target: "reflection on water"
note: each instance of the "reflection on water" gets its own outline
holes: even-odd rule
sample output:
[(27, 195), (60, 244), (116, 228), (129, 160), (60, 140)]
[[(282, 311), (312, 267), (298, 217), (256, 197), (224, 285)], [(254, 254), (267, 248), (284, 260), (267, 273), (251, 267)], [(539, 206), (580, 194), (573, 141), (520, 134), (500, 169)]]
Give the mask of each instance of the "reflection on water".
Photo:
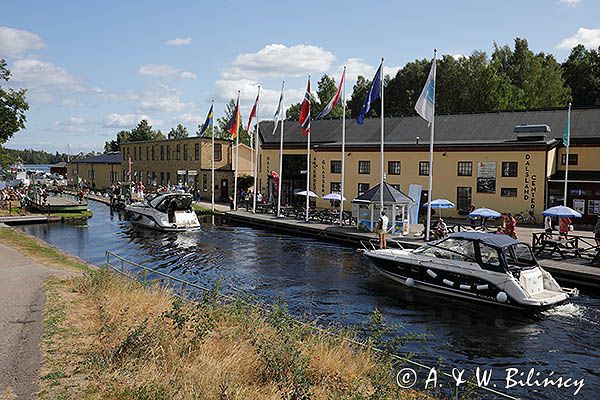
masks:
[[(110, 250), (130, 260), (197, 282), (208, 283), (221, 279), (224, 285), (244, 290), (266, 299), (283, 298), (295, 314), (317, 316), (324, 323), (353, 324), (362, 323), (375, 308), (379, 308), (390, 323), (400, 323), (403, 327), (399, 334), (426, 334), (429, 340), (408, 343), (405, 350), (419, 354), (420, 359), (434, 366), (441, 356), (450, 367), (465, 368), (484, 367), (497, 369), (499, 374), (509, 367), (529, 368), (535, 366), (562, 376), (586, 379), (586, 385), (577, 397), (590, 399), (600, 388), (600, 298), (584, 294), (572, 302), (536, 316), (532, 316), (427, 294), (402, 287), (377, 275), (353, 248), (244, 227), (225, 225), (213, 226), (209, 217), (203, 221), (203, 231), (173, 234), (134, 228), (117, 213), (112, 213), (106, 206), (92, 202), (93, 218), (83, 225), (59, 224), (25, 226), (25, 231), (93, 263), (100, 264), (105, 260), (105, 250)], [(535, 399), (562, 399), (573, 394), (566, 389), (544, 388), (535, 393)], [(510, 393), (532, 398), (533, 394), (511, 388)], [(493, 376), (500, 389), (504, 384), (500, 376)]]

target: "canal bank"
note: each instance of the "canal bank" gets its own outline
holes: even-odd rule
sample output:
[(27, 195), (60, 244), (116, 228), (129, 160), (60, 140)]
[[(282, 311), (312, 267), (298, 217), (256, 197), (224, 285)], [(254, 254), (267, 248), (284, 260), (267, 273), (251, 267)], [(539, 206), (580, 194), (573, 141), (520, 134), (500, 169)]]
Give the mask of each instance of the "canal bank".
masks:
[[(211, 217), (203, 221), (203, 231), (169, 234), (135, 228), (118, 213), (99, 203), (89, 202), (95, 216), (82, 225), (66, 224), (32, 225), (19, 228), (94, 264), (103, 264), (106, 260), (105, 250), (109, 250), (135, 262), (191, 281), (221, 285), (223, 289), (238, 288), (268, 302), (284, 302), (292, 315), (320, 321), (320, 325), (355, 326), (365, 322), (376, 308), (388, 322), (391, 336), (419, 338), (404, 343), (401, 351), (415, 354), (424, 364), (436, 365), (441, 357), (447, 366), (474, 371), (476, 367), (503, 370), (509, 365), (522, 366), (543, 365), (557, 375), (586, 378), (586, 385), (578, 397), (584, 398), (600, 388), (600, 379), (589, 371), (600, 370), (600, 351), (597, 345), (597, 322), (600, 318), (600, 299), (595, 292), (584, 292), (566, 304), (538, 315), (529, 316), (413, 291), (398, 286), (379, 276), (362, 256), (356, 253), (355, 248), (315, 239), (237, 225), (211, 225)], [(525, 388), (507, 391), (523, 398), (562, 400), (569, 394), (557, 388), (547, 388), (534, 393)], [(502, 387), (506, 384), (499, 374), (492, 377), (492, 383)]]

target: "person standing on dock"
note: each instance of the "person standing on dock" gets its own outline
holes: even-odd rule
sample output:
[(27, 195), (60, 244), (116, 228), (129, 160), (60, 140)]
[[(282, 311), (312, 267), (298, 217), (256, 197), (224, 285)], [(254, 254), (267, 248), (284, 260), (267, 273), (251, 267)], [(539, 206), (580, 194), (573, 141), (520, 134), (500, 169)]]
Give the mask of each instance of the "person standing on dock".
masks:
[(380, 250), (381, 249), (387, 249), (386, 235), (388, 227), (389, 221), (389, 219), (386, 214), (385, 210), (381, 210), (381, 215), (378, 221), (376, 229), (378, 233), (379, 237)]

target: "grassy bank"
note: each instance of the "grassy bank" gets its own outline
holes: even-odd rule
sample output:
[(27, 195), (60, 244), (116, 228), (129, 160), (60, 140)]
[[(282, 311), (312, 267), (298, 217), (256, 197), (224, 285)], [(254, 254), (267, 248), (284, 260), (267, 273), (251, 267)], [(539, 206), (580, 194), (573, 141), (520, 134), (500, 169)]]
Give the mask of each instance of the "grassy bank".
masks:
[(429, 397), (414, 391), (399, 391), (388, 359), (363, 348), (356, 348), (341, 338), (319, 333), (308, 327), (295, 324), (282, 307), (266, 315), (242, 301), (223, 302), (219, 296), (208, 294), (197, 304), (184, 303), (159, 287), (145, 285), (99, 269), (83, 277), (70, 280), (50, 280), (47, 285), (46, 328), (43, 344), (45, 354), (40, 397), (46, 399), (66, 398), (119, 399), (356, 399), (425, 399)]
[(211, 209), (204, 207), (194, 203), (192, 203), (192, 208), (197, 214), (202, 215), (212, 215), (213, 213)]

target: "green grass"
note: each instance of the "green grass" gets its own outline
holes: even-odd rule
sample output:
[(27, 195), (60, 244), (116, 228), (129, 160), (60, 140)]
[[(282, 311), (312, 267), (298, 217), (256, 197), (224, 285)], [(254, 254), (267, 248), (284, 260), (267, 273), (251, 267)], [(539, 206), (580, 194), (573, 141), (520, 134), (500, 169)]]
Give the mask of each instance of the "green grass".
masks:
[(88, 210), (81, 212), (76, 212), (54, 213), (50, 213), (49, 216), (52, 217), (56, 217), (64, 219), (88, 219), (92, 217), (93, 215), (92, 211)]
[(196, 204), (192, 204), (192, 209), (197, 213), (201, 215), (210, 215), (212, 214), (212, 210), (210, 209)]
[(37, 261), (50, 264), (83, 271), (90, 271), (90, 266), (85, 263), (66, 255), (59, 250), (36, 239), (30, 236), (11, 228), (0, 228), (0, 241), (14, 248), (19, 251), (24, 255), (32, 258)]

